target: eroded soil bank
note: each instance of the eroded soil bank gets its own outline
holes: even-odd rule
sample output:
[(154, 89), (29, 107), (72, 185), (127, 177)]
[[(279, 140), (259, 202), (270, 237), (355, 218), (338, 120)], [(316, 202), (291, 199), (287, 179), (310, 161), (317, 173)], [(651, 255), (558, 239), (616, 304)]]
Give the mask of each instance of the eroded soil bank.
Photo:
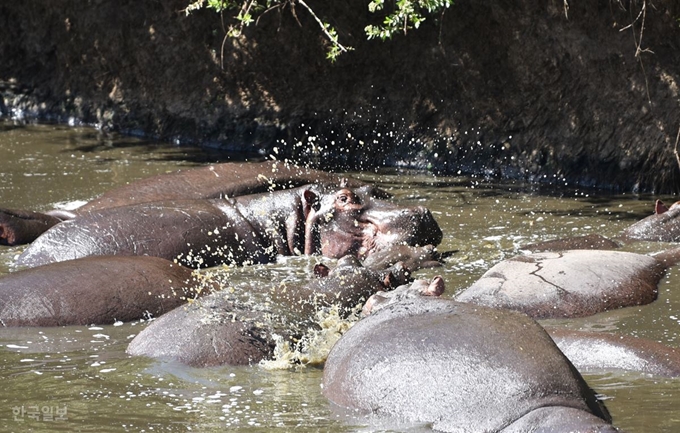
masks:
[[(384, 43), (366, 40), (362, 28), (370, 18), (365, 1), (307, 1), (338, 28), (341, 40), (356, 49), (332, 64), (324, 58), (323, 41), (311, 16), (299, 6), (293, 16), (290, 7), (270, 11), (240, 39), (228, 39), (222, 49), (224, 31), (219, 15), (207, 10), (187, 16), (181, 11), (189, 1), (38, 0), (0, 3), (0, 109), (6, 114), (21, 112), (32, 118), (73, 119), (115, 130), (246, 152), (274, 153), (325, 167), (364, 169), (386, 165), (414, 165), (445, 173), (469, 173), (610, 188), (626, 191), (680, 192), (680, 168), (673, 151), (680, 122), (680, 3), (674, 0), (640, 1), (570, 1), (567, 19), (563, 0), (537, 1), (460, 0), (440, 17), (429, 19), (419, 30)], [(644, 18), (641, 49), (649, 48), (636, 58), (636, 43), (640, 38)]]

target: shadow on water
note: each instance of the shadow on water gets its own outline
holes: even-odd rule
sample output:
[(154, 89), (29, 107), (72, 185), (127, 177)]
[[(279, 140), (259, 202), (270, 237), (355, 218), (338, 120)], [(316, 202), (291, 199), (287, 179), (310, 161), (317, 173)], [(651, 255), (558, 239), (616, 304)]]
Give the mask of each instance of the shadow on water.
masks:
[(0, 134), (15, 132), (27, 133), (44, 145), (64, 148), (58, 152), (66, 153), (75, 151), (88, 154), (97, 154), (107, 150), (128, 150), (147, 155), (147, 161), (186, 162), (201, 164), (233, 161), (237, 162), (241, 161), (258, 162), (267, 159), (255, 151), (247, 153), (230, 152), (188, 144), (171, 144), (114, 132), (101, 131), (88, 127), (71, 127), (61, 124), (28, 124), (0, 119)]

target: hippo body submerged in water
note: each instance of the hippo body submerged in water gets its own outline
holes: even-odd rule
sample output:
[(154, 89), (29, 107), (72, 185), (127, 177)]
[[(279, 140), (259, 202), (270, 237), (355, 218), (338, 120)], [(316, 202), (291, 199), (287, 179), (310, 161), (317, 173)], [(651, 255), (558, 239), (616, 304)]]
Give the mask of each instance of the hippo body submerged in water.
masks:
[(231, 162), (216, 164), (145, 178), (111, 190), (84, 205), (80, 210), (87, 211), (157, 201), (192, 199), (215, 199), (240, 196), (289, 189), (308, 184), (315, 184), (327, 186), (336, 186), (343, 185), (352, 188), (362, 187), (365, 183), (326, 172), (302, 167), (278, 161), (267, 161), (263, 162)]
[(558, 433), (615, 432), (610, 416), (573, 366), (539, 325), (525, 315), (507, 310), (499, 310), (437, 298), (409, 297), (384, 306), (358, 322), (337, 342), (329, 354), (324, 369), (323, 394), (338, 406), (383, 419), (396, 419), (412, 423), (428, 423), (435, 431), (454, 432), (513, 432), (542, 431)]
[(668, 207), (658, 199), (655, 204), (654, 214), (643, 219), (622, 230), (618, 236), (613, 240), (597, 234), (551, 240), (522, 246), (522, 250), (534, 252), (550, 252), (581, 249), (608, 250), (617, 249), (623, 244), (639, 241), (662, 242), (680, 242), (680, 201)]
[[(406, 280), (408, 272), (400, 265), (384, 271), (373, 271), (362, 266), (355, 257), (348, 256), (339, 260), (337, 266), (330, 272), (323, 266), (314, 270), (321, 277), (306, 284), (281, 284), (270, 287), (250, 287), (244, 291), (250, 302), (238, 301), (229, 290), (215, 292), (188, 305), (179, 307), (157, 319), (133, 339), (128, 347), (127, 352), (133, 355), (173, 360), (195, 367), (222, 365), (249, 365), (271, 357), (276, 343), (275, 334), (287, 340), (291, 337), (299, 338), (301, 333), (313, 325), (316, 312), (323, 308), (338, 306), (340, 316), (345, 316), (358, 304), (376, 292), (403, 284)], [(277, 307), (264, 308), (265, 304)]]
[(680, 349), (667, 346), (658, 342), (628, 335), (620, 335), (604, 332), (581, 331), (552, 328), (547, 328), (547, 331), (560, 349), (565, 354), (580, 372), (625, 371), (630, 371), (649, 375), (665, 377), (680, 377)]
[(658, 199), (655, 204), (654, 214), (647, 217), (633, 224), (622, 231), (620, 235), (620, 239), (626, 242), (631, 241), (680, 242), (680, 202), (676, 202), (669, 207)]
[(521, 255), (502, 261), (491, 268), (477, 281), (456, 296), (457, 301), (493, 307), (517, 310), (537, 319), (582, 317), (613, 309), (650, 303), (657, 298), (657, 285), (668, 267), (675, 265), (680, 259), (680, 249), (673, 249), (653, 255), (645, 255), (620, 251), (571, 250)]
[(187, 298), (198, 296), (199, 283), (192, 274), (192, 270), (160, 258), (146, 257), (102, 256), (66, 261), (15, 272), (0, 277), (0, 325), (5, 326), (53, 326), (103, 324), (112, 324), (116, 321), (129, 321), (158, 316), (186, 302)]
[[(312, 183), (327, 186), (344, 184), (349, 187), (358, 187), (364, 185), (360, 182), (317, 170), (308, 169), (285, 163), (268, 161), (260, 163), (222, 163), (145, 178), (109, 191), (72, 212), (60, 211), (53, 211), (46, 213), (20, 210), (0, 209), (0, 245), (17, 245), (30, 243), (46, 230), (64, 220), (76, 218), (84, 213), (117, 207), (152, 202), (205, 199), (219, 199), (286, 189)], [(386, 197), (386, 193), (381, 193), (382, 198)]]
[(373, 197), (362, 189), (360, 195), (344, 187), (327, 193), (319, 185), (310, 185), (290, 190), (238, 197), (230, 199), (188, 200), (145, 203), (100, 210), (84, 212), (77, 218), (56, 225), (35, 240), (18, 259), (18, 265), (32, 266), (93, 255), (150, 255), (171, 259), (180, 258), (183, 264), (194, 267), (208, 267), (223, 263), (236, 264), (272, 262), (277, 254), (289, 255), (322, 253), (335, 258), (350, 254), (365, 257), (375, 250), (394, 244), (420, 245), (437, 244), (442, 240), (441, 230), (428, 210), (422, 207), (403, 208)]
[(456, 296), (457, 301), (499, 308), (505, 308), (522, 311), (535, 319), (581, 317), (620, 307), (651, 303), (657, 297), (657, 285), (664, 273), (665, 268), (660, 260), (646, 255), (614, 251), (568, 250), (564, 251), (519, 255), (503, 261), (492, 267), (477, 281)]

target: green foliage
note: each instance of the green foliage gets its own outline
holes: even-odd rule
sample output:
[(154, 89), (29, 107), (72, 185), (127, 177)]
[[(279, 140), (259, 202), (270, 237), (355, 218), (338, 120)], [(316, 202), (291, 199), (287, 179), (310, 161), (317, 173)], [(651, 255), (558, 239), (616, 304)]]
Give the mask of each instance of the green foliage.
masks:
[[(394, 3), (394, 10), (388, 13), (385, 17), (381, 25), (367, 25), (365, 29), (368, 39), (379, 38), (383, 40), (391, 38), (395, 33), (400, 32), (407, 33), (408, 30), (417, 29), (425, 19), (425, 13), (430, 14), (448, 8), (453, 2), (450, 0), (398, 0)], [(385, 10), (385, 0), (372, 0), (368, 6), (370, 12), (374, 13)]]
[[(243, 28), (257, 21), (257, 17), (269, 10), (287, 5), (293, 7), (297, 4), (305, 8), (318, 24), (322, 33), (329, 43), (327, 58), (334, 62), (341, 53), (352, 50), (352, 47), (346, 46), (340, 43), (337, 30), (325, 20), (319, 17), (311, 7), (303, 0), (196, 0), (189, 4), (185, 10), (187, 14), (199, 9), (205, 8), (212, 9), (219, 13), (230, 12), (237, 12), (232, 16), (236, 24), (227, 30), (227, 36), (241, 36)], [(412, 29), (417, 29), (426, 20), (426, 15), (442, 11), (453, 4), (453, 0), (391, 0), (386, 4), (385, 0), (369, 0), (368, 7), (369, 12), (384, 15), (381, 24), (374, 25), (370, 24), (364, 28), (368, 39), (380, 38), (382, 40), (388, 39), (398, 32), (406, 33)]]

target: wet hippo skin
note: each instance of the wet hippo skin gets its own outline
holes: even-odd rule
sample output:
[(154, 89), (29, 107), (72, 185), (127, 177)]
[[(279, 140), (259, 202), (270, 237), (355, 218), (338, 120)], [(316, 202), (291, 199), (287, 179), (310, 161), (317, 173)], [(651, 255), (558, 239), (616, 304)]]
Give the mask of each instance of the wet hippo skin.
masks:
[[(404, 283), (407, 274), (401, 265), (379, 272), (364, 268), (354, 256), (340, 259), (334, 270), (314, 270), (321, 276), (305, 285), (280, 284), (272, 287), (253, 286), (247, 289), (251, 297), (255, 293), (255, 305), (237, 301), (226, 291), (219, 291), (204, 297), (188, 305), (181, 306), (157, 319), (135, 337), (128, 346), (127, 352), (132, 355), (174, 360), (195, 367), (222, 365), (249, 365), (271, 357), (275, 346), (275, 333), (287, 340), (292, 337), (300, 338), (300, 333), (312, 326), (315, 313), (320, 309), (334, 305), (339, 307), (341, 316), (347, 315), (351, 309), (374, 293)], [(276, 319), (282, 308), (286, 312), (284, 321)], [(267, 309), (262, 307), (266, 300), (267, 304), (277, 306)]]
[(187, 200), (145, 203), (81, 213), (77, 218), (57, 224), (34, 241), (19, 258), (17, 263), (22, 266), (33, 266), (93, 255), (147, 255), (179, 260), (184, 265), (194, 267), (208, 267), (224, 263), (239, 265), (272, 262), (278, 254), (324, 254), (335, 259), (350, 253), (364, 258), (375, 250), (395, 244), (423, 245), (441, 242), (441, 230), (429, 211), (422, 207), (405, 208), (365, 195), (359, 195), (346, 188), (328, 192), (318, 185), (309, 185), (290, 190), (225, 199)]
[(326, 172), (306, 168), (277, 161), (267, 161), (263, 162), (230, 162), (210, 165), (142, 179), (109, 191), (84, 205), (80, 210), (96, 210), (140, 203), (171, 200), (220, 198), (240, 196), (290, 188), (313, 183), (338, 187), (341, 183), (349, 187), (360, 187), (363, 183)]
[(271, 260), (273, 252), (265, 252), (269, 245), (231, 205), (223, 206), (219, 203), (206, 200), (179, 201), (146, 203), (83, 213), (78, 218), (60, 223), (45, 232), (26, 249), (17, 260), (18, 265), (31, 267), (56, 262), (97, 255), (151, 256), (160, 257), (170, 260), (179, 259), (183, 264), (193, 267), (204, 267), (224, 263), (242, 264), (247, 261), (255, 263), (265, 263)]
[(388, 305), (358, 322), (336, 343), (329, 355), (324, 368), (323, 393), (335, 405), (362, 413), (410, 422), (427, 423), (436, 431), (453, 432), (515, 432), (540, 431), (560, 433), (575, 432), (614, 432), (608, 413), (571, 364), (541, 327), (525, 315), (507, 310), (499, 310), (437, 298), (415, 297)]
[(664, 242), (676, 242), (680, 241), (680, 202), (677, 202), (668, 207), (658, 199), (655, 204), (654, 214), (647, 217), (633, 224), (621, 232), (620, 238), (624, 241), (636, 241), (640, 240)]
[(26, 244), (31, 242), (48, 229), (62, 221), (59, 218), (46, 214), (36, 212), (19, 210), (5, 209), (0, 208), (0, 245), (6, 245), (10, 246)]
[(580, 331), (552, 328), (547, 328), (548, 332), (562, 352), (567, 356), (580, 372), (623, 371), (632, 371), (652, 375), (666, 377), (680, 377), (680, 349), (667, 346), (658, 342), (627, 335), (618, 335), (613, 333)]
[(129, 321), (158, 316), (186, 302), (186, 298), (193, 298), (199, 294), (195, 290), (198, 285), (189, 269), (163, 259), (152, 257), (111, 257), (105, 256), (66, 261), (11, 273), (0, 278), (0, 323), (4, 326), (47, 326), (111, 324), (117, 321)]
[(675, 257), (664, 259), (633, 253), (617, 251), (569, 250), (565, 251), (520, 255), (501, 262), (491, 268), (476, 282), (456, 296), (457, 301), (521, 311), (534, 318), (555, 318), (582, 317), (621, 307), (647, 304), (656, 299), (658, 283), (668, 265), (675, 263)]

